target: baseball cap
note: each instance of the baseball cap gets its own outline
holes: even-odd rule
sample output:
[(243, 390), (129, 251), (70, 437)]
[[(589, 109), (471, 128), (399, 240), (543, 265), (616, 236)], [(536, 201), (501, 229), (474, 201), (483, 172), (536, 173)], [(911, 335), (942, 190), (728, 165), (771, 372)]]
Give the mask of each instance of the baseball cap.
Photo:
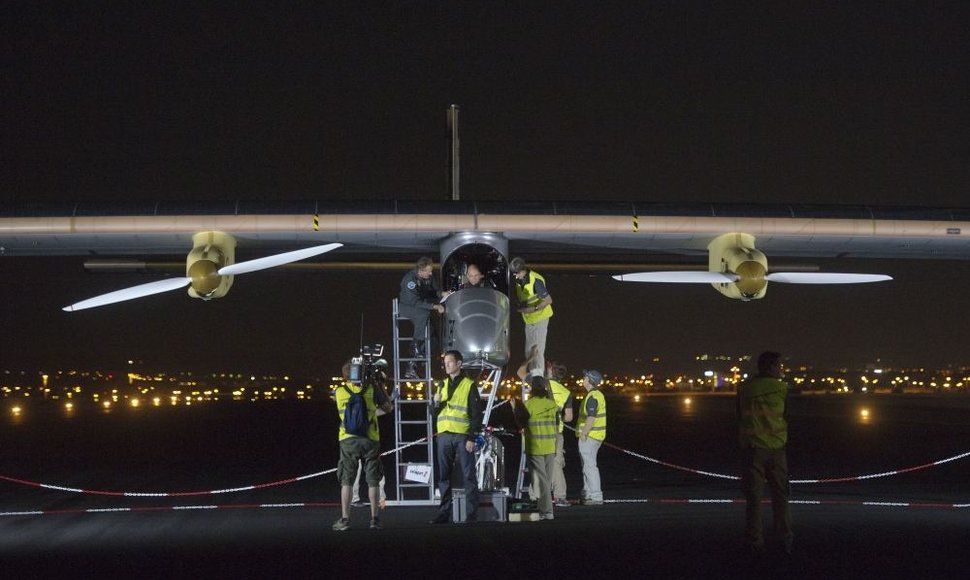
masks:
[(599, 371), (595, 370), (586, 370), (584, 369), (583, 373), (584, 377), (588, 377), (593, 385), (593, 386), (597, 386), (602, 383), (603, 377)]

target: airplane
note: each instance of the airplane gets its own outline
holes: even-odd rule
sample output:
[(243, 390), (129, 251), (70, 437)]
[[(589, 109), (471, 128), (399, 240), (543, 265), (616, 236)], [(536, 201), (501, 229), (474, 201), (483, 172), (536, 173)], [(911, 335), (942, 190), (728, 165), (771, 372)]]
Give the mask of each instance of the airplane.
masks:
[[(456, 288), (468, 263), (475, 263), (485, 273), (489, 288), (457, 292), (448, 298), (445, 345), (458, 346), (469, 361), (486, 359), (502, 366), (508, 360), (509, 280), (509, 246), (513, 243), (519, 255), (564, 255), (566, 262), (585, 255), (614, 263), (621, 260), (649, 265), (660, 257), (708, 258), (707, 271), (688, 271), (692, 264), (682, 263), (677, 271), (623, 273), (613, 276), (616, 280), (711, 284), (725, 296), (746, 301), (764, 297), (768, 282), (833, 284), (889, 281), (885, 274), (770, 271), (767, 257), (964, 260), (970, 258), (970, 209), (803, 205), (737, 205), (569, 202), (368, 201), (240, 202), (135, 203), (128, 207), (82, 203), (64, 206), (36, 204), (0, 208), (0, 256), (84, 255), (92, 257), (186, 253), (186, 275), (112, 292), (64, 307), (68, 312), (186, 287), (191, 297), (213, 299), (227, 295), (234, 275), (286, 264), (335, 250), (343, 258), (364, 255), (418, 255), (439, 252), (443, 288)], [(236, 244), (254, 250), (288, 250), (265, 258), (234, 263)]]

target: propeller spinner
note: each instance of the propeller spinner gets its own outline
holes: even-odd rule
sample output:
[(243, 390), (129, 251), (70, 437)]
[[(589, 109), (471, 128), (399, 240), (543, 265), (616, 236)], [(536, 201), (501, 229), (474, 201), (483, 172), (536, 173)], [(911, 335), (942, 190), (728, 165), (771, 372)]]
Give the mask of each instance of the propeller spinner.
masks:
[(339, 243), (325, 244), (238, 263), (233, 263), (235, 240), (231, 235), (218, 232), (202, 232), (192, 237), (196, 246), (187, 257), (186, 276), (156, 281), (119, 290), (84, 300), (63, 308), (69, 312), (106, 305), (179, 289), (189, 286), (189, 295), (207, 300), (223, 296), (231, 286), (232, 276), (266, 269), (305, 259), (331, 251), (343, 245)]
[(710, 283), (717, 290), (729, 297), (746, 301), (761, 298), (765, 295), (768, 282), (799, 284), (845, 284), (878, 282), (892, 280), (889, 275), (875, 274), (805, 272), (782, 272), (768, 273), (767, 257), (753, 246), (755, 237), (741, 232), (721, 235), (709, 244), (709, 272), (671, 271), (646, 272), (616, 275), (612, 277), (619, 281), (667, 283)]

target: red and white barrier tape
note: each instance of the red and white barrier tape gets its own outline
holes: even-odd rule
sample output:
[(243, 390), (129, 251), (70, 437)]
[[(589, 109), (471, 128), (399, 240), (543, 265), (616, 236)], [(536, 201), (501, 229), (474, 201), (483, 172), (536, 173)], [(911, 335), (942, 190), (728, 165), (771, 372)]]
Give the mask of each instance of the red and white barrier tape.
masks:
[[(123, 497), (185, 497), (207, 495), (214, 495), (256, 490), (279, 486), (306, 480), (328, 474), (335, 473), (337, 468), (330, 469), (287, 479), (239, 487), (214, 490), (200, 491), (154, 492), (109, 491), (103, 490), (89, 490), (32, 481), (1, 475), (0, 480), (22, 485), (81, 494)], [(381, 457), (391, 454), (422, 442), (427, 438), (421, 439), (381, 453)]]
[[(0, 480), (23, 485), (74, 493), (93, 495), (131, 497), (182, 497), (223, 494), (262, 489), (284, 485), (306, 480), (336, 472), (336, 467), (327, 470), (282, 480), (239, 487), (202, 491), (160, 492), (145, 492), (88, 490), (58, 485), (37, 482), (1, 475)], [(969, 451), (951, 457), (915, 466), (866, 475), (790, 480), (791, 484), (814, 484), (869, 480), (922, 470), (970, 457)], [(603, 445), (639, 459), (677, 470), (721, 479), (740, 480), (739, 476), (701, 470), (664, 461), (651, 457), (604, 442)], [(381, 453), (382, 457), (423, 442), (425, 438), (421, 439)]]
[[(970, 457), (970, 451), (954, 456), (915, 466), (888, 471), (864, 475), (807, 479), (790, 480), (791, 484), (806, 484), (831, 483), (868, 480), (911, 472), (929, 468)], [(611, 448), (631, 456), (666, 467), (709, 477), (732, 480), (740, 480), (739, 476), (701, 470), (664, 461), (654, 458), (604, 442), (603, 446)]]

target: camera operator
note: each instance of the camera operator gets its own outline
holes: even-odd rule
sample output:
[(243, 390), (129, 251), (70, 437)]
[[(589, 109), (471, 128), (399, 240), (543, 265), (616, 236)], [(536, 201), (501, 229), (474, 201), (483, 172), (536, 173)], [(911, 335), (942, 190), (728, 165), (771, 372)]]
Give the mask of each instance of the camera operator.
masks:
[[(337, 472), (341, 487), (341, 516), (331, 527), (336, 531), (346, 531), (350, 526), (352, 487), (360, 463), (367, 482), (371, 516), (370, 529), (379, 530), (384, 528), (378, 516), (379, 504), (379, 487), (384, 477), (379, 454), (380, 435), (377, 417), (392, 411), (392, 406), (384, 387), (386, 371), (386, 361), (382, 370), (369, 354), (362, 353), (362, 357), (346, 362), (343, 369), (347, 382), (337, 388), (335, 394), (338, 415), (341, 419), (338, 435), (340, 454)], [(354, 435), (346, 431), (344, 423), (345, 410), (354, 394), (362, 394), (366, 407), (368, 424), (366, 437)]]
[[(352, 488), (352, 498), (351, 503), (352, 507), (363, 507), (371, 504), (369, 501), (361, 501), (360, 490), (360, 484), (363, 471), (363, 464), (359, 461), (354, 482)], [(388, 364), (386, 360), (382, 358), (374, 362), (374, 369), (375, 375), (380, 383), (384, 384), (386, 388), (392, 386), (388, 377)], [(380, 509), (384, 509), (386, 505), (386, 493), (385, 489), (386, 477), (382, 476), (379, 485), (379, 505)], [(349, 362), (345, 365), (343, 377), (345, 381), (349, 381)], [(379, 407), (375, 413), (378, 418), (386, 413)], [(392, 400), (396, 397), (392, 392), (391, 398)]]

